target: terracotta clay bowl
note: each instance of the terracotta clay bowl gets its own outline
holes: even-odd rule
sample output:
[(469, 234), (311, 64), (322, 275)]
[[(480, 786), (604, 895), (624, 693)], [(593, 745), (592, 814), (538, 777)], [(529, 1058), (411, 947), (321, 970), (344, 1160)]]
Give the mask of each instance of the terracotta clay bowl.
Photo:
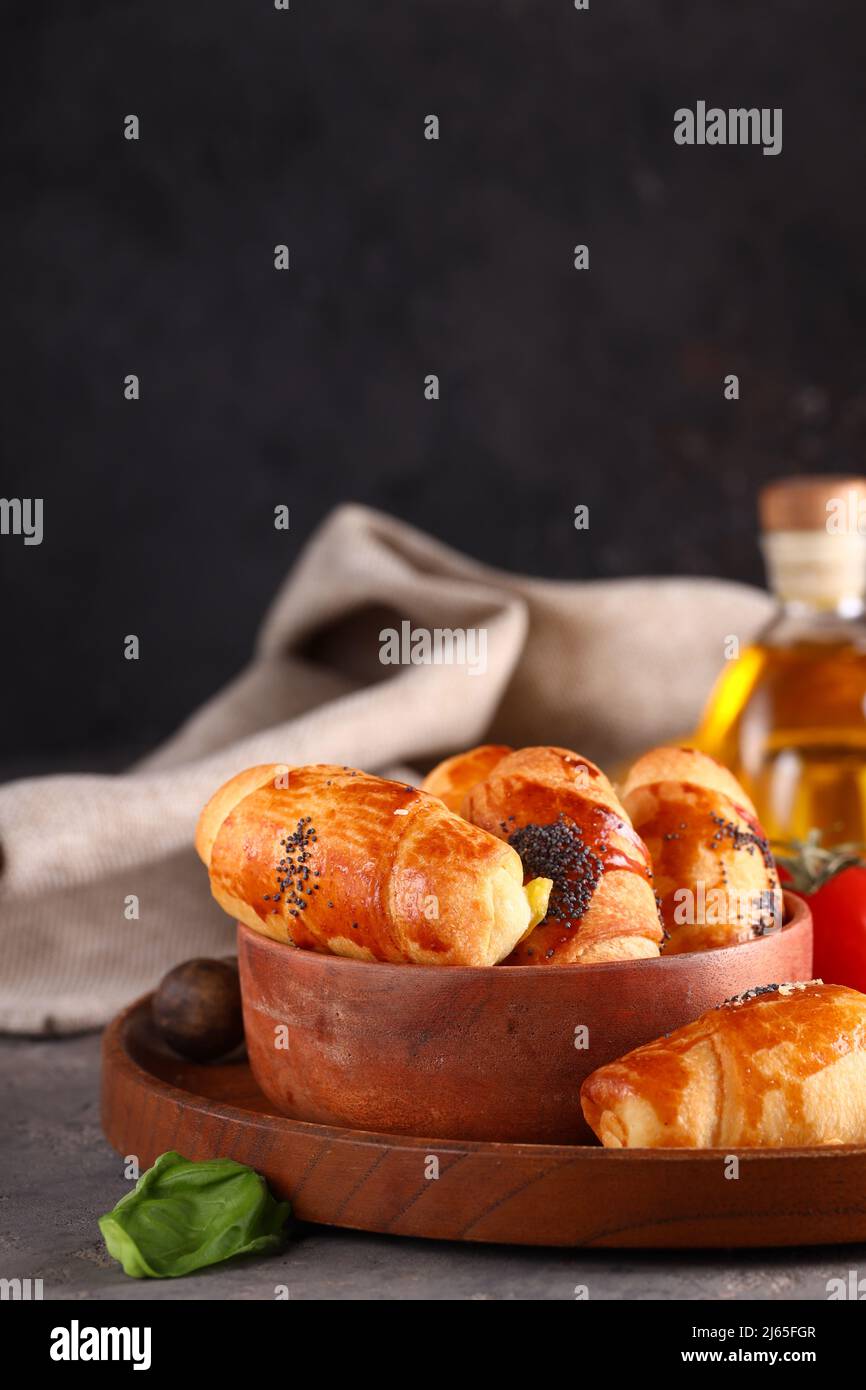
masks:
[(546, 1143), (596, 1143), (583, 1118), (579, 1102), (580, 1084), (594, 1069), (639, 1045), (687, 1023), (725, 999), (759, 985), (812, 978), (812, 917), (803, 899), (785, 893), (786, 924), (780, 932), (734, 947), (654, 959), (593, 965), (472, 968), (377, 964), (295, 949), (239, 925), (238, 949), (247, 1047), (254, 1079), (278, 1112), (300, 1120), (355, 1129), (453, 1139)]

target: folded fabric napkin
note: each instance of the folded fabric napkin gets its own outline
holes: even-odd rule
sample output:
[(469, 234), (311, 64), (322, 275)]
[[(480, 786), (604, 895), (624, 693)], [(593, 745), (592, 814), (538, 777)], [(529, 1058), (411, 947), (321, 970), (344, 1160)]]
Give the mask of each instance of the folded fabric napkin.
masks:
[(63, 1033), (100, 1025), (178, 961), (195, 954), (224, 954), (233, 948), (233, 925), (210, 899), (207, 876), (192, 848), (197, 813), (213, 791), (234, 773), (258, 762), (334, 762), (399, 776), (480, 741), (572, 746), (613, 772), (623, 759), (692, 728), (723, 659), (726, 636), (748, 640), (771, 611), (767, 595), (740, 585), (705, 579), (638, 579), (568, 583), (537, 580), (485, 568), (391, 517), (352, 504), (336, 510), (315, 533), (265, 616), (248, 669), (204, 706), (163, 746), (124, 775), (68, 775), (26, 779), (0, 787), (0, 1030)]

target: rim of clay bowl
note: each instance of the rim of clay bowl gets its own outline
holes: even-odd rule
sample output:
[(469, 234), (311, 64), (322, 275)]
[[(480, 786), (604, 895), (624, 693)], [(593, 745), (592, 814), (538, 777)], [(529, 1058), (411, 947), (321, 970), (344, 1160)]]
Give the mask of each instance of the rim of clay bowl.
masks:
[(736, 945), (681, 953), (675, 955), (621, 960), (586, 964), (524, 965), (503, 967), (502, 963), (491, 966), (443, 965), (432, 966), (411, 962), (386, 962), (362, 960), (330, 953), (296, 948), (265, 935), (242, 923), (237, 924), (259, 947), (289, 954), (295, 962), (305, 958), (311, 969), (327, 966), (344, 970), (375, 970), (379, 972), (434, 971), (438, 977), (443, 972), (462, 972), (473, 975), (494, 971), (497, 976), (514, 974), (522, 978), (545, 977), (577, 971), (584, 975), (588, 972), (618, 972), (625, 967), (674, 972), (688, 970), (701, 960), (719, 961), (726, 954), (758, 953), (766, 949), (767, 943), (793, 932), (802, 933), (811, 931), (812, 919), (808, 904), (797, 894), (784, 889), (785, 920), (781, 929)]

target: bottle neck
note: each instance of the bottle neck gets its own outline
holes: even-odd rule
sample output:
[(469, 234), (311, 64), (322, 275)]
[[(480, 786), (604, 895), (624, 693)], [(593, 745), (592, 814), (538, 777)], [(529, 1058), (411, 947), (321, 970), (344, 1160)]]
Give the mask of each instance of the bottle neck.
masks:
[(833, 614), (841, 618), (856, 618), (864, 613), (866, 590), (866, 536), (855, 533), (832, 534), (822, 531), (776, 531), (764, 534), (761, 543), (770, 585), (786, 612), (793, 616), (811, 613)]

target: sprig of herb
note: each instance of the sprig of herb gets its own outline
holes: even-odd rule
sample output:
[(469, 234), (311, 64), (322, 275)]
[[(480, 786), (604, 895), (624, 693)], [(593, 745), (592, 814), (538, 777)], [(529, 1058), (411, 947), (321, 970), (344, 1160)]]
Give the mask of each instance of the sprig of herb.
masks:
[(866, 867), (866, 846), (857, 842), (849, 842), (826, 846), (822, 845), (822, 831), (812, 828), (804, 841), (794, 838), (789, 841), (772, 841), (775, 860), (787, 870), (791, 878), (790, 886), (794, 891), (807, 894), (815, 893), (835, 876), (850, 867)]

